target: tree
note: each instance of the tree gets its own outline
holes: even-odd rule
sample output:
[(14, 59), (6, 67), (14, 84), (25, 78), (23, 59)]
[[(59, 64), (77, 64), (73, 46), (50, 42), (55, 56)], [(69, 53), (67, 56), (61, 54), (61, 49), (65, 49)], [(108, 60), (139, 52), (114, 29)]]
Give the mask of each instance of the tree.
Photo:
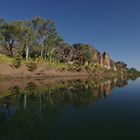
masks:
[(127, 71), (132, 74), (135, 73), (135, 74), (139, 72), (134, 68), (131, 68)]
[[(57, 32), (55, 32), (49, 35), (47, 40), (46, 40), (45, 44), (47, 47), (45, 51), (45, 53), (48, 57), (49, 55), (49, 58), (50, 62), (51, 62), (53, 54), (53, 53), (57, 47), (59, 48), (63, 43), (63, 39), (59, 36)], [(48, 55), (47, 53), (48, 51)]]
[(32, 21), (34, 30), (35, 30), (36, 36), (36, 40), (41, 47), (41, 51), (40, 53), (41, 57), (43, 57), (45, 49), (47, 46), (46, 47), (46, 42), (50, 35), (54, 33), (55, 31), (56, 33), (55, 23), (51, 20), (46, 20), (42, 17), (38, 16), (39, 17), (35, 17)]
[(19, 38), (21, 34), (22, 29), (21, 26), (22, 28), (21, 24), (22, 26), (22, 21), (12, 21), (14, 22), (5, 23), (1, 25), (0, 30), (0, 34), (1, 32), (0, 37), (1, 35), (0, 40), (0, 44), (4, 46), (9, 52), (9, 55), (13, 56), (13, 47), (17, 45), (19, 42)]
[(35, 38), (35, 35), (33, 30), (32, 29), (31, 22), (29, 21), (28, 21), (24, 22), (24, 23), (21, 35), (21, 42), (23, 42), (25, 50), (26, 60), (28, 60), (29, 56), (29, 47), (31, 47)]
[(4, 18), (0, 18), (0, 25), (4, 23), (5, 19), (4, 21)]
[(4, 19), (2, 18), (0, 18), (0, 46), (1, 48), (3, 37), (3, 36), (1, 32), (2, 26), (4, 23)]
[(81, 52), (84, 56), (86, 60), (86, 61), (90, 62), (93, 56), (94, 52), (94, 48), (91, 46), (87, 44), (86, 44), (76, 43), (78, 44), (73, 44), (73, 47), (76, 49), (81, 51)]

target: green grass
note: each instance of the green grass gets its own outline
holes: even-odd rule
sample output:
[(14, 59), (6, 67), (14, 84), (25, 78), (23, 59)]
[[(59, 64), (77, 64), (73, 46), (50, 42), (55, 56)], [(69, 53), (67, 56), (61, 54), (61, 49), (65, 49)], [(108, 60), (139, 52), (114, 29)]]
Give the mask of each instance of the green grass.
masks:
[(73, 65), (66, 63), (61, 63), (55, 60), (50, 61), (46, 59), (45, 61), (44, 59), (40, 57), (36, 58), (30, 58), (27, 60), (24, 59), (19, 56), (12, 57), (0, 54), (0, 62), (8, 63), (12, 66), (16, 68), (18, 68), (23, 64), (24, 64), (28, 67), (30, 71), (34, 71), (37, 67), (40, 64), (44, 64), (48, 65), (48, 68), (54, 68), (61, 71), (74, 71), (79, 72), (83, 70), (85, 70), (89, 72), (95, 73), (96, 72), (101, 71), (106, 73), (113, 72), (113, 70), (109, 70), (105, 68), (98, 65), (93, 64), (83, 65), (82, 66), (74, 64)]
[(7, 56), (2, 54), (0, 54), (0, 62), (7, 62), (5, 63), (9, 62), (13, 62), (14, 60), (14, 58), (12, 57)]
[(52, 62), (47, 61), (49, 62), (45, 62), (47, 63), (49, 67), (55, 68), (59, 70), (65, 70), (69, 71), (74, 70), (78, 70), (76, 69), (81, 67), (80, 66), (67, 64), (68, 63), (59, 63), (54, 61)]

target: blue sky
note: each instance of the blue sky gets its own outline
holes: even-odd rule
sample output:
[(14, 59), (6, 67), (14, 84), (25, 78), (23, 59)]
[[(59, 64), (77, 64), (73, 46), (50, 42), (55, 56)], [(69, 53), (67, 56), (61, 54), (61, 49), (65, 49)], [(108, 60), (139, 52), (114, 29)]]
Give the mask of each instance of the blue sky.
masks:
[(112, 58), (116, 61), (120, 60), (126, 62), (129, 67), (135, 67), (140, 70), (140, 27), (140, 0), (0, 0), (0, 17), (4, 17), (7, 20), (26, 19), (30, 19), (35, 16), (43, 16), (47, 19), (52, 19), (56, 21), (57, 28), (60, 34), (66, 42), (70, 44), (78, 42), (79, 43), (86, 43), (94, 45), (96, 48), (102, 52), (105, 51), (109, 53)]

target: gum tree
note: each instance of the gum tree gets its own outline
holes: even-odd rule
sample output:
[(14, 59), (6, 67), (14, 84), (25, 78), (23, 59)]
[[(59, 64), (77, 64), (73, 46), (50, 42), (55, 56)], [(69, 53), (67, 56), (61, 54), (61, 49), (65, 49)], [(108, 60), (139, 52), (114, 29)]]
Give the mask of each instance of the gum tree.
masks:
[(13, 56), (13, 48), (19, 44), (20, 37), (22, 29), (21, 26), (22, 28), (21, 24), (22, 26), (22, 21), (12, 21), (14, 22), (3, 23), (0, 28), (0, 34), (1, 38), (0, 39), (1, 45), (3, 45), (6, 49), (7, 50), (8, 50), (10, 56)]
[(22, 44), (23, 42), (25, 52), (26, 60), (28, 60), (29, 56), (29, 52), (30, 48), (33, 44), (33, 42), (35, 39), (35, 35), (33, 30), (32, 29), (32, 25), (30, 21), (25, 21), (23, 25), (23, 27), (20, 40), (21, 40)]
[(32, 22), (34, 31), (35, 31), (36, 36), (36, 40), (38, 44), (39, 44), (41, 48), (40, 55), (42, 58), (44, 55), (46, 47), (47, 49), (46, 41), (48, 40), (49, 36), (55, 32), (56, 32), (55, 23), (51, 20), (47, 20), (42, 17), (38, 16), (38, 17), (33, 18)]

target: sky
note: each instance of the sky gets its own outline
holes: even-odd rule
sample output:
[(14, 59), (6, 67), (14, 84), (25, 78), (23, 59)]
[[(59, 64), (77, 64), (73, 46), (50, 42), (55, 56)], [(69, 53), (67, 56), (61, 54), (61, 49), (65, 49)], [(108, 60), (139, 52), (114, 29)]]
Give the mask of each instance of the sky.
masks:
[(53, 19), (56, 23), (57, 29), (60, 35), (64, 40), (66, 42), (70, 44), (77, 43), (85, 43), (93, 45), (98, 50), (102, 52), (108, 52), (112, 59), (116, 61), (122, 61), (128, 64), (129, 67), (134, 67), (140, 70), (140, 0), (0, 0), (0, 17), (4, 18), (8, 21), (20, 19), (24, 20), (33, 18), (35, 16), (42, 16), (47, 19)]

